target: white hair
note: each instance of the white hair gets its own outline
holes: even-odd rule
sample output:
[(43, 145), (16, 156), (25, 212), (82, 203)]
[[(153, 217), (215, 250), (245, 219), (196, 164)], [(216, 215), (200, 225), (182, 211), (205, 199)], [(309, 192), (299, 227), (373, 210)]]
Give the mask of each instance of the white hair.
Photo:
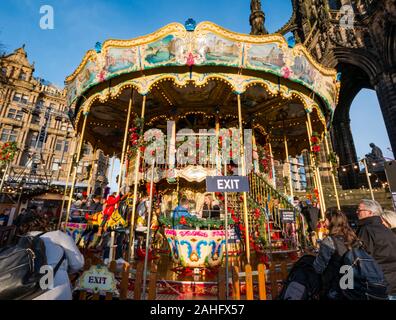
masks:
[(363, 204), (364, 204), (365, 208), (373, 213), (374, 216), (379, 216), (381, 215), (383, 211), (381, 206), (378, 202), (374, 200), (363, 199), (359, 202)]
[(381, 213), (381, 218), (386, 221), (389, 225), (391, 229), (392, 229), (396, 228), (396, 212), (395, 212), (388, 210), (384, 210), (382, 214)]

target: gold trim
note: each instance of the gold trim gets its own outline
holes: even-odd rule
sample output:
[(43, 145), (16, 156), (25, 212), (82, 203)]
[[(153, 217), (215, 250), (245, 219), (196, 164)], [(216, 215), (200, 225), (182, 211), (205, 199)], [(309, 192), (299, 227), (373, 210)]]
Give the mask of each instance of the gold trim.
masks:
[(148, 94), (153, 86), (160, 82), (172, 80), (175, 86), (185, 86), (189, 83), (193, 83), (197, 87), (202, 87), (207, 85), (210, 80), (219, 80), (228, 84), (235, 93), (242, 94), (250, 87), (256, 85), (261, 85), (272, 98), (280, 93), (283, 98), (290, 100), (296, 98), (301, 102), (305, 110), (310, 113), (314, 108), (317, 112), (318, 118), (326, 128), (326, 119), (318, 104), (309, 97), (295, 90), (291, 90), (286, 86), (280, 84), (280, 92), (278, 92), (278, 85), (270, 81), (255, 77), (240, 75), (220, 73), (214, 74), (201, 74), (193, 72), (190, 78), (190, 73), (178, 74), (165, 74), (146, 76), (130, 80), (111, 88), (107, 88), (102, 91), (91, 96), (83, 103), (76, 117), (75, 123), (77, 128), (82, 112), (89, 112), (94, 102), (98, 100), (103, 103), (111, 99), (117, 98), (125, 89), (130, 88), (137, 89), (138, 93), (144, 96)]

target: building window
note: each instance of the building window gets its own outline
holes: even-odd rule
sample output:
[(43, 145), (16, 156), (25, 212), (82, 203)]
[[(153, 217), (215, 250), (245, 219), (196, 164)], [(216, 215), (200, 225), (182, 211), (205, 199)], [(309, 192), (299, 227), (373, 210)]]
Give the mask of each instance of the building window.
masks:
[(31, 147), (35, 147), (36, 145), (38, 134), (39, 133), (35, 132), (31, 135), (31, 137), (29, 145)]
[(27, 95), (23, 95), (21, 99), (21, 103), (25, 104), (29, 103), (28, 102), (29, 97)]
[(23, 117), (23, 112), (21, 110), (17, 110), (13, 108), (10, 108), (7, 115), (8, 118), (13, 119), (20, 121), (22, 121)]
[(4, 142), (13, 142), (17, 140), (17, 131), (12, 129), (3, 129), (2, 132), (1, 137), (1, 141)]
[(63, 143), (63, 141), (59, 139), (56, 140), (55, 150), (58, 151), (62, 151)]
[(67, 131), (68, 125), (66, 122), (61, 122), (61, 131)]
[(22, 97), (23, 96), (19, 93), (15, 93), (13, 99), (14, 102), (20, 102)]
[(7, 68), (6, 67), (2, 67), (1, 70), (1, 72), (2, 76), (6, 77), (7, 75)]
[(69, 141), (65, 141), (64, 148), (64, 152), (68, 152), (69, 148)]
[(19, 75), (19, 80), (24, 80), (25, 81), (27, 77), (27, 74), (25, 72), (21, 71)]
[(53, 162), (52, 167), (52, 171), (56, 171), (60, 170), (60, 160), (58, 159), (54, 159)]

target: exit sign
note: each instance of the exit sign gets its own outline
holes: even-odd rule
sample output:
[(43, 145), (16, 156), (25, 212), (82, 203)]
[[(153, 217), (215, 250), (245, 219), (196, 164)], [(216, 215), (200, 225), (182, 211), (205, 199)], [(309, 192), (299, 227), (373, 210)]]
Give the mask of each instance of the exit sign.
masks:
[(209, 192), (249, 192), (249, 184), (248, 177), (244, 176), (208, 176), (206, 179), (206, 191)]

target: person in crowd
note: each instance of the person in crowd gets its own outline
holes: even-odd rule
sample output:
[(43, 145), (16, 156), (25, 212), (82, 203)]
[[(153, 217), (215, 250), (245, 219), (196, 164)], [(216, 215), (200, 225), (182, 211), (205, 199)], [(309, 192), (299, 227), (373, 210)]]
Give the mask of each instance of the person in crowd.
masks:
[(101, 212), (103, 209), (103, 204), (101, 202), (102, 199), (100, 195), (95, 195), (93, 198), (91, 203), (88, 209), (92, 215), (94, 213)]
[(45, 233), (39, 237), (43, 240), (46, 249), (47, 263), (54, 268), (62, 259), (63, 261), (60, 267), (54, 276), (54, 287), (34, 299), (36, 300), (72, 300), (72, 290), (69, 278), (68, 273), (75, 273), (81, 270), (84, 265), (84, 258), (71, 237), (62, 231), (51, 231), (56, 229), (55, 225), (52, 226), (44, 217), (34, 216), (30, 221), (21, 225), (21, 228), (25, 234), (29, 234), (35, 236), (45, 232)]
[(381, 268), (389, 285), (389, 291), (390, 299), (396, 300), (396, 236), (389, 228), (385, 227), (381, 219), (382, 209), (381, 205), (377, 201), (364, 199), (359, 204), (357, 211), (358, 219), (358, 228), (357, 232), (358, 236), (363, 242), (367, 251), (377, 262)]
[(332, 300), (342, 300), (342, 294), (340, 286), (339, 288), (340, 276), (340, 269), (343, 263), (343, 255), (354, 246), (359, 244), (359, 240), (349, 225), (346, 215), (342, 211), (329, 210), (326, 214), (326, 218), (325, 222), (329, 232), (328, 236), (321, 242), (318, 254), (313, 264), (316, 273), (322, 275), (322, 298)]
[(220, 207), (218, 202), (214, 200), (212, 194), (206, 194), (204, 200), (204, 204), (202, 212), (202, 218), (220, 219)]
[(173, 222), (173, 226), (176, 228), (182, 228), (182, 225), (179, 224), (181, 218), (184, 217), (191, 217), (190, 213), (189, 212), (189, 200), (185, 197), (183, 197), (180, 202), (180, 203), (173, 211), (173, 219), (172, 217)]
[(314, 247), (316, 247), (317, 235), (317, 228), (319, 217), (320, 212), (315, 203), (314, 202), (313, 206), (309, 200), (307, 200), (305, 206), (303, 206), (301, 213), (307, 222), (308, 226), (307, 230), (309, 234), (309, 237)]
[(382, 221), (385, 226), (393, 231), (393, 232), (396, 236), (396, 212), (388, 210), (384, 210), (381, 215)]
[(9, 209), (5, 210), (0, 214), (0, 226), (7, 226), (9, 218)]

